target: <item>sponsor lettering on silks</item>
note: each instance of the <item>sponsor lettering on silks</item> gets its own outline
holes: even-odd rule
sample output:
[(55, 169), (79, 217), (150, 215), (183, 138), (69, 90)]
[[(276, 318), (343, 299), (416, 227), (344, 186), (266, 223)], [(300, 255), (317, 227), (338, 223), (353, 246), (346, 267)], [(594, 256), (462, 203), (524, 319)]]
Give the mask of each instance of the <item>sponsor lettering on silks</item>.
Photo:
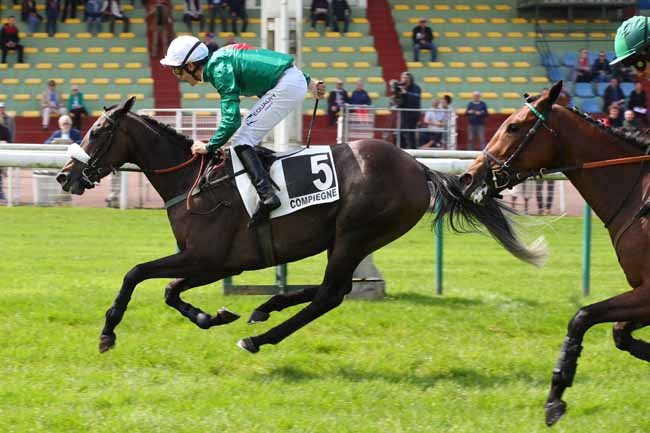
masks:
[(246, 117), (245, 122), (247, 126), (250, 126), (259, 119), (254, 118), (263, 111), (269, 110), (271, 102), (276, 98), (276, 93), (270, 93), (266, 98), (262, 100), (256, 108)]
[(332, 161), (331, 157), (331, 153), (318, 153), (304, 156), (298, 155), (281, 161), (285, 173), (301, 173), (297, 178), (287, 183), (287, 191), (289, 199), (289, 206), (295, 210), (315, 204), (331, 202), (338, 199), (338, 189)]

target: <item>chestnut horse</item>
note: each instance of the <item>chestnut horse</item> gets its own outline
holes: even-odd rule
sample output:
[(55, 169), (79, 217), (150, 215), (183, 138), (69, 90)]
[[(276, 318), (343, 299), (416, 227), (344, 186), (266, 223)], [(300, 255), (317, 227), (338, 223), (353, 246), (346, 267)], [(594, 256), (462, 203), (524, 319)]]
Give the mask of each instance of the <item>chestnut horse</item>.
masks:
[[(531, 263), (538, 263), (546, 252), (539, 248), (528, 248), (518, 240), (504, 211), (509, 209), (496, 200), (488, 200), (486, 204), (479, 206), (464, 198), (458, 177), (431, 171), (400, 149), (380, 140), (363, 140), (331, 148), (338, 176), (340, 200), (311, 207), (270, 221), (276, 264), (290, 262), (328, 250), (328, 260), (322, 284), (296, 292), (276, 295), (256, 309), (248, 321), (252, 323), (267, 320), (270, 313), (295, 305), (310, 302), (307, 306), (292, 317), (265, 333), (238, 341), (239, 346), (255, 354), (263, 344), (276, 344), (303, 326), (339, 305), (351, 289), (353, 271), (364, 257), (404, 234), (420, 220), (429, 207), (433, 195), (439, 207), (437, 218), (445, 216), (456, 231), (473, 230), (481, 224), (514, 256)], [(248, 215), (225, 167), (220, 167), (216, 177), (227, 180), (211, 190), (190, 197), (190, 210), (184, 204), (183, 195), (192, 188), (203, 164), (191, 158), (191, 140), (153, 119), (129, 112), (135, 100), (131, 98), (118, 106), (109, 108), (96, 121), (79, 146), (71, 146), (71, 158), (56, 178), (65, 190), (79, 195), (126, 161), (138, 165), (165, 202), (181, 197), (177, 204), (167, 207), (168, 217), (180, 251), (173, 255), (137, 265), (125, 275), (120, 292), (107, 312), (99, 348), (101, 353), (114, 346), (116, 338), (114, 329), (120, 323), (136, 285), (150, 278), (177, 278), (168, 285), (165, 292), (166, 303), (203, 329), (227, 323), (240, 317), (224, 309), (212, 316), (180, 299), (183, 291), (250, 270), (269, 266), (259, 250), (255, 231), (247, 228)]]
[(632, 337), (633, 331), (650, 324), (650, 259), (649, 202), (650, 173), (645, 162), (650, 151), (650, 139), (642, 133), (610, 128), (575, 109), (568, 109), (554, 103), (562, 88), (562, 82), (558, 82), (550, 90), (547, 96), (527, 98), (525, 106), (514, 113), (501, 125), (484, 150), (461, 179), (465, 186), (465, 196), (478, 204), (488, 202), (502, 191), (532, 176), (555, 172), (563, 172), (605, 224), (631, 290), (603, 301), (580, 308), (568, 324), (568, 332), (552, 375), (551, 387), (545, 407), (546, 424), (550, 426), (557, 422), (566, 412), (566, 404), (561, 398), (566, 388), (572, 385), (584, 335), (595, 324), (614, 321), (613, 334), (616, 347), (646, 361), (650, 361), (650, 344)]

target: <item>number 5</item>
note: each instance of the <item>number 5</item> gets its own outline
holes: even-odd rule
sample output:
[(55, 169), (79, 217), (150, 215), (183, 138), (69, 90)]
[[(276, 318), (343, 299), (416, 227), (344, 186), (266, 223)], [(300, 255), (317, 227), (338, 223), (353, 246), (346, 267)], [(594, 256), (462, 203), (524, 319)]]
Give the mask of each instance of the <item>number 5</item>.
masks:
[[(313, 181), (314, 186), (321, 191), (329, 189), (332, 185), (333, 181), (333, 174), (332, 169), (327, 162), (329, 159), (327, 154), (320, 154), (311, 156), (311, 170), (313, 175), (318, 175), (317, 179)], [(325, 174), (325, 182), (321, 181), (319, 173), (322, 172)]]

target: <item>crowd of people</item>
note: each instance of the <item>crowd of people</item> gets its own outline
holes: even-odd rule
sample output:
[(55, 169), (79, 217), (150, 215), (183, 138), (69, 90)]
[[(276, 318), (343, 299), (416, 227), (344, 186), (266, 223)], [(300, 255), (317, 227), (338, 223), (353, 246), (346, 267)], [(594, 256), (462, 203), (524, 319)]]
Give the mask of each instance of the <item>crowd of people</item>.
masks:
[(346, 0), (312, 0), (310, 8), (310, 18), (312, 30), (317, 30), (317, 22), (323, 22), (325, 30), (329, 28), (333, 31), (343, 34), (348, 33), (349, 27), (351, 20), (351, 10), (349, 5)]

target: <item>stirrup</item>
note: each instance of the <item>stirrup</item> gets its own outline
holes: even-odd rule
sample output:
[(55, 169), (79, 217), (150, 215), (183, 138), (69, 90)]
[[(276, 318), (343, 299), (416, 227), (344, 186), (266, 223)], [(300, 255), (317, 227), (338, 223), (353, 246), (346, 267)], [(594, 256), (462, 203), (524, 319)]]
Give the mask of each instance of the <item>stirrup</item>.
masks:
[(261, 202), (256, 212), (252, 215), (250, 220), (248, 224), (248, 228), (251, 229), (263, 224), (270, 223), (270, 212), (267, 206)]

